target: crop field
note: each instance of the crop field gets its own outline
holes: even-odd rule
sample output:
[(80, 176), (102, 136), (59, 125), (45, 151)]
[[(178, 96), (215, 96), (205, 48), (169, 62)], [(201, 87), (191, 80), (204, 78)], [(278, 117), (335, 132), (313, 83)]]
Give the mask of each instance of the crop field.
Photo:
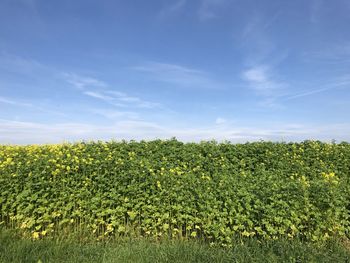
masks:
[(83, 231), (95, 239), (107, 239), (113, 237), (143, 237), (153, 239), (202, 240), (210, 244), (231, 247), (236, 238), (254, 237), (265, 240), (284, 238), (314, 241), (322, 241), (335, 237), (349, 237), (350, 187), (350, 145), (346, 143), (333, 144), (310, 141), (299, 143), (279, 143), (263, 142), (239, 144), (208, 142), (186, 144), (173, 139), (168, 141), (132, 142), (95, 142), (34, 146), (0, 146), (0, 223), (2, 227), (19, 230), (26, 238), (39, 239), (67, 232)]

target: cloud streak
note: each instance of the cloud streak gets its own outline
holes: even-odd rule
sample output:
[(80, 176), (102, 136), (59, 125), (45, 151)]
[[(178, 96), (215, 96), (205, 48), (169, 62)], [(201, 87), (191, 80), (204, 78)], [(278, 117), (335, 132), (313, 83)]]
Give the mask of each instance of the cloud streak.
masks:
[(272, 75), (271, 70), (268, 66), (264, 65), (260, 65), (260, 66), (253, 67), (243, 72), (242, 76), (244, 80), (246, 80), (250, 85), (258, 94), (258, 95), (267, 96), (275, 96), (278, 91), (284, 87), (286, 85), (273, 79)]
[(15, 106), (26, 107), (33, 108), (34, 106), (32, 104), (28, 103), (21, 102), (11, 99), (4, 97), (0, 97), (0, 104), (2, 103), (11, 105)]
[(162, 104), (147, 101), (142, 99), (138, 97), (130, 96), (126, 93), (115, 90), (110, 89), (110, 85), (105, 82), (95, 78), (82, 76), (72, 73), (64, 73), (63, 77), (65, 81), (82, 92), (82, 94), (91, 97), (95, 99), (101, 100), (111, 105), (118, 107), (127, 107), (146, 108), (151, 109), (156, 108), (160, 108)]
[(175, 64), (162, 63), (156, 62), (147, 62), (140, 65), (131, 67), (131, 70), (144, 74), (149, 77), (153, 80), (171, 85), (171, 87), (193, 89), (218, 89), (222, 88), (222, 84), (211, 78), (208, 73), (200, 70), (179, 65)]
[(218, 9), (225, 5), (228, 1), (226, 0), (201, 0), (200, 3), (200, 5), (197, 12), (198, 13), (198, 17), (200, 21), (205, 21), (213, 19), (218, 17), (217, 10), (218, 12)]
[(309, 62), (313, 62), (330, 64), (341, 65), (346, 66), (346, 64), (350, 63), (350, 42), (346, 41), (342, 42), (341, 42), (334, 44), (325, 46), (323, 49), (308, 51), (309, 52), (304, 52), (303, 56), (305, 61)]
[(323, 1), (321, 0), (314, 0), (311, 2), (310, 9), (310, 22), (314, 24), (316, 24), (320, 22), (322, 10), (323, 10)]
[(213, 139), (221, 141), (228, 140), (234, 142), (240, 142), (266, 140), (279, 141), (299, 141), (307, 139), (316, 139), (326, 141), (330, 141), (334, 139), (338, 141), (349, 141), (350, 125), (342, 123), (335, 123), (327, 125), (289, 125), (277, 124), (273, 125), (269, 125), (269, 128), (259, 127), (251, 127), (223, 125), (217, 125), (206, 127), (196, 127), (176, 128), (151, 122), (135, 120), (119, 121), (107, 126), (78, 123), (45, 124), (39, 123), (11, 121), (0, 119), (0, 143), (28, 144), (37, 143), (59, 143), (65, 141), (71, 142), (85, 140), (109, 140), (113, 139), (120, 140), (125, 139), (129, 140), (133, 139), (137, 140), (168, 139), (175, 136), (182, 141), (192, 141), (211, 140)]
[(102, 81), (95, 78), (90, 77), (80, 76), (76, 74), (72, 73), (63, 73), (62, 76), (65, 81), (72, 85), (76, 88), (80, 90), (83, 90), (90, 87), (105, 88), (108, 86), (105, 82)]
[(85, 91), (82, 93), (93, 98), (104, 101), (111, 105), (118, 107), (128, 107), (145, 108), (149, 109), (160, 108), (162, 104), (145, 101), (137, 97), (133, 97), (129, 96), (126, 94), (121, 92), (110, 90), (106, 90), (104, 91)]
[(52, 114), (60, 116), (66, 116), (64, 113), (39, 106), (32, 103), (25, 102), (12, 99), (13, 98), (4, 97), (0, 97), (0, 105), (3, 104), (4, 104), (17, 107), (23, 107), (28, 109), (29, 110), (37, 111), (43, 113), (48, 114)]
[(100, 115), (108, 119), (114, 120), (122, 118), (131, 119), (136, 120), (134, 119), (139, 119), (139, 114), (135, 113), (136, 112), (125, 111), (121, 111), (106, 109), (91, 109), (90, 112), (94, 114)]
[(25, 58), (20, 56), (9, 54), (5, 52), (0, 52), (0, 68), (3, 73), (9, 72), (27, 76), (40, 80), (44, 76), (51, 76), (55, 74), (55, 70), (37, 61), (37, 60)]
[(226, 123), (228, 121), (226, 119), (219, 117), (217, 118), (216, 118), (215, 122), (217, 125), (221, 125)]
[(174, 1), (170, 4), (168, 4), (159, 12), (158, 17), (162, 19), (174, 14), (178, 12), (183, 9), (186, 5), (187, 4), (187, 0), (176, 0), (178, 1)]
[(332, 82), (322, 85), (324, 87), (316, 89), (311, 89), (305, 90), (299, 93), (292, 95), (285, 96), (281, 99), (285, 101), (290, 100), (292, 100), (320, 93), (328, 91), (339, 88), (346, 87), (350, 88), (350, 75), (346, 75), (337, 79)]

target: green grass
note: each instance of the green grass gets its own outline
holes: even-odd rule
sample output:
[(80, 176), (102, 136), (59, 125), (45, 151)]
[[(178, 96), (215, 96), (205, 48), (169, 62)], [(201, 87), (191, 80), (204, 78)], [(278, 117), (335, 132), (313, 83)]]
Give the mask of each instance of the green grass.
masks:
[(65, 262), (148, 262), (152, 263), (157, 262), (208, 262), (212, 263), (217, 262), (350, 262), (350, 250), (342, 243), (338, 241), (329, 241), (321, 244), (317, 244), (295, 240), (284, 240), (264, 241), (260, 242), (256, 239), (247, 239), (243, 242), (238, 241), (233, 248), (228, 249), (216, 247), (211, 247), (207, 244), (203, 244), (190, 241), (174, 241), (152, 242), (144, 239), (136, 240), (114, 240), (106, 242), (82, 242), (75, 238), (65, 238), (45, 239), (33, 241), (28, 239), (23, 239), (13, 231), (5, 230), (0, 230), (0, 262)]

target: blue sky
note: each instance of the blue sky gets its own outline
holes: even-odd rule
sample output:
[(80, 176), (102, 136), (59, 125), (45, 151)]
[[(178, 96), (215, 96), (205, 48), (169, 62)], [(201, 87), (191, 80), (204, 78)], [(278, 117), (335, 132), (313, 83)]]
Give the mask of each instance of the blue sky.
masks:
[(240, 142), (260, 140), (295, 141), (310, 139), (350, 141), (350, 0), (299, 0), (291, 1), (271, 0), (267, 1), (249, 0), (154, 0), (147, 1), (89, 0), (0, 0), (0, 143), (53, 143), (67, 141), (88, 140), (177, 138), (184, 141), (214, 140)]

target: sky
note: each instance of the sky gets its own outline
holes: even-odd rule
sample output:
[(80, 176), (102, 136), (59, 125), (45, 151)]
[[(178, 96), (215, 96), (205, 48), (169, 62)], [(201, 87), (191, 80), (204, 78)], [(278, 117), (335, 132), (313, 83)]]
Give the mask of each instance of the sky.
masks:
[(350, 141), (350, 0), (265, 0), (128, 0), (0, 0), (0, 144), (34, 144), (89, 140), (144, 140), (176, 138), (183, 141), (210, 140), (240, 142), (267, 140), (282, 141), (320, 140), (325, 141)]

